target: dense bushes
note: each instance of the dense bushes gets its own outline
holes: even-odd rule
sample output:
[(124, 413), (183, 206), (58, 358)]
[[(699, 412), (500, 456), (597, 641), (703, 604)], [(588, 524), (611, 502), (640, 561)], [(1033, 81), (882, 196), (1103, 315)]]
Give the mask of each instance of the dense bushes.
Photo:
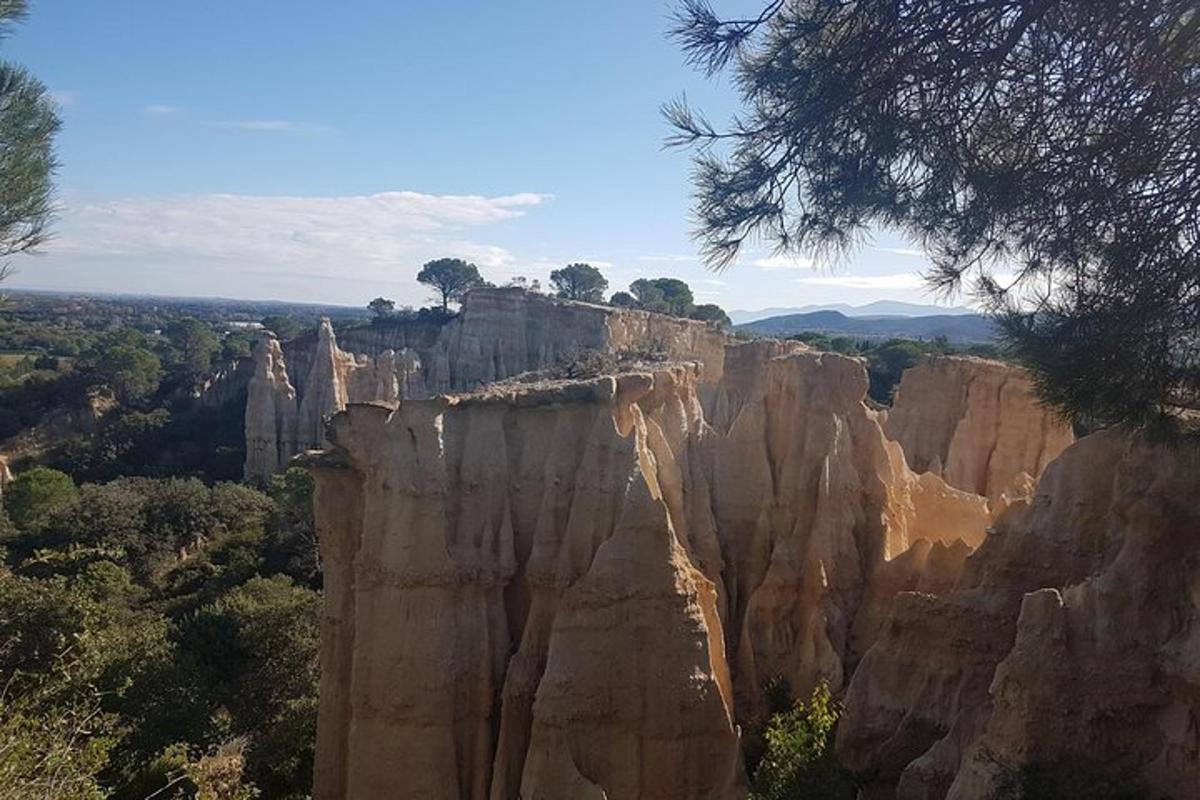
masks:
[(311, 481), (297, 470), (277, 477), (266, 494), (235, 484), (206, 485), (198, 480), (128, 478), (76, 488), (66, 475), (43, 468), (20, 473), (3, 500), (13, 519), (0, 525), (5, 564), (0, 569), (0, 685), (8, 687), (0, 706), (0, 777), (7, 797), (129, 800), (207, 797), (237, 800), (254, 796), (300, 798), (309, 792), (316, 710), (318, 571), (310, 508)]
[(8, 299), (0, 325), (0, 441), (21, 435), (20, 442), (4, 442), (6, 453), (61, 469), (79, 481), (103, 481), (126, 475), (164, 476), (193, 475), (212, 480), (239, 479), (244, 458), (243, 429), (244, 395), (226, 391), (226, 404), (215, 408), (196, 401), (202, 387), (235, 360), (249, 355), (255, 333), (226, 318), (224, 306), (136, 300), (126, 302), (23, 294)]

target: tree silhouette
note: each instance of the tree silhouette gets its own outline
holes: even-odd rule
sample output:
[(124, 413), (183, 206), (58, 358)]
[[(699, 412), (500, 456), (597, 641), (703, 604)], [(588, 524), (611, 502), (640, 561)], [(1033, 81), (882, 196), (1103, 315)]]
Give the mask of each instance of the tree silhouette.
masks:
[(1008, 346), (1031, 367), (1044, 398), (1082, 423), (1155, 425), (1179, 420), (1175, 406), (1200, 406), (1200, 135), (1200, 17), (1194, 1), (1027, 0), (951, 3), (929, 0), (822, 3), (773, 0), (748, 19), (721, 20), (703, 0), (684, 0), (674, 32), (692, 61), (709, 74), (732, 69), (746, 112), (720, 131), (682, 101), (664, 109), (676, 132), (671, 143), (696, 146), (697, 235), (710, 265), (730, 266), (748, 238), (760, 236), (782, 250), (823, 254), (851, 249), (877, 225), (898, 229), (922, 246), (932, 262), (930, 284), (941, 291), (973, 290), (999, 318)]

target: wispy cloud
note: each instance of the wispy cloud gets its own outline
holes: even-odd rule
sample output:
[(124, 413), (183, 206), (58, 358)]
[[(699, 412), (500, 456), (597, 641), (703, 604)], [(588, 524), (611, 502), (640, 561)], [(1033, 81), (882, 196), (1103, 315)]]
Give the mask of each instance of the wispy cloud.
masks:
[(928, 255), (923, 250), (910, 248), (875, 247), (873, 249), (883, 252), (899, 255), (924, 258)]
[(865, 276), (814, 276), (795, 279), (796, 283), (813, 286), (822, 286), (855, 289), (894, 290), (921, 289), (926, 287), (924, 279), (917, 273), (898, 273), (885, 275)]
[(641, 255), (637, 257), (637, 261), (648, 262), (681, 263), (695, 262), (698, 260), (696, 255), (676, 254), (651, 254), (647, 255)]
[(205, 123), (213, 127), (254, 132), (313, 133), (319, 133), (331, 131), (330, 127), (320, 124), (280, 119), (269, 119), (265, 120), (226, 120), (210, 121)]
[(151, 104), (144, 107), (144, 113), (151, 116), (168, 116), (178, 114), (181, 109), (176, 106), (164, 104)]
[(814, 261), (810, 258), (800, 256), (784, 254), (778, 254), (771, 256), (755, 259), (750, 262), (752, 266), (766, 270), (786, 270), (813, 269)]
[(65, 108), (74, 105), (80, 96), (80, 92), (69, 90), (50, 90), (48, 94), (51, 100), (61, 108)]
[(359, 196), (323, 197), (214, 194), (122, 199), (67, 207), (62, 214), (59, 237), (47, 251), (64, 255), (149, 260), (166, 265), (197, 265), (240, 266), (281, 274), (298, 269), (335, 276), (354, 272), (360, 277), (394, 277), (396, 269), (442, 255), (465, 257), (487, 267), (512, 263), (512, 255), (503, 247), (474, 241), (465, 231), (517, 218), (550, 199), (549, 195), (528, 192), (503, 196), (437, 195), (401, 191)]

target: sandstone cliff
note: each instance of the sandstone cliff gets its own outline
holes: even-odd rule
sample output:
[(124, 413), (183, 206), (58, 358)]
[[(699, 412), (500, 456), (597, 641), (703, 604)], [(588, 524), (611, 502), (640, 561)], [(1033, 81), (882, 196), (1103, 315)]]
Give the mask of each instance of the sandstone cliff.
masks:
[(838, 752), (849, 765), (896, 779), (898, 798), (987, 798), (1005, 771), (1032, 764), (1079, 764), (1143, 774), (1150, 789), (1181, 800), (1200, 796), (1200, 513), (1192, 500), (1200, 489), (1200, 464), (1186, 452), (1133, 444), (1115, 432), (1090, 435), (1069, 448), (1046, 470), (1032, 502), (1013, 506), (996, 522), (995, 531), (967, 561), (956, 589), (946, 595), (900, 594), (884, 633), (859, 667), (847, 692), (847, 714), (838, 735)]
[[(876, 413), (863, 404), (868, 381), (861, 362), (787, 341), (725, 342), (719, 332), (693, 323), (498, 290), (486, 292), (417, 348), (376, 331), (373, 353), (344, 353), (326, 325), (301, 357), (309, 392), (293, 390), (277, 344), (265, 343), (250, 387), (257, 418), (294, 419), (256, 430), (260, 468), (277, 469), (296, 448), (325, 446), (305, 458), (317, 477), (316, 506), (326, 584), (315, 798), (376, 798), (741, 798), (745, 793), (740, 726), (763, 718), (766, 682), (782, 677), (799, 697), (823, 679), (846, 698), (838, 755), (900, 798), (989, 798), (1011, 770), (1042, 762), (1121, 765), (1174, 798), (1200, 797), (1200, 518), (1190, 501), (1200, 489), (1200, 464), (1108, 432), (1070, 444), (1071, 433), (1034, 401), (1021, 371), (980, 359), (942, 358), (906, 372), (894, 409)], [(681, 360), (587, 381), (507, 382), (460, 394), (429, 395), (539, 370), (587, 349), (653, 349)]]
[(352, 406), (331, 428), (337, 449), (320, 458), (317, 507), (324, 551), (328, 603), (316, 797), (485, 797), (586, 797), (600, 785), (627, 797), (657, 796), (653, 787), (675, 780), (682, 797), (733, 797), (739, 780), (737, 737), (732, 723), (714, 586), (692, 564), (671, 522), (645, 415), (637, 403), (663, 384), (690, 379), (680, 370), (529, 391), (406, 402), (394, 413), (377, 406)]
[(421, 396), (426, 390), (418, 358), (410, 351), (385, 350), (373, 357), (340, 350), (329, 319), (323, 319), (318, 328), (315, 346), (306, 361), (305, 392), (299, 393), (292, 384), (282, 347), (272, 335), (266, 334), (256, 348), (247, 393), (245, 417), (246, 445), (245, 478), (261, 482), (286, 467), (292, 457), (299, 453), (325, 444), (325, 426), (329, 417), (345, 408), (351, 400), (396, 405), (402, 397)]
[[(679, 365), (590, 381), (498, 386), (473, 394), (403, 401), (398, 408), (352, 405), (333, 419), (330, 450), (308, 457), (318, 478), (316, 504), (326, 580), (316, 798), (737, 798), (745, 793), (737, 724), (762, 713), (762, 683), (782, 674), (800, 695), (821, 678), (838, 687), (879, 634), (883, 613), (897, 591), (949, 586), (987, 522), (986, 500), (948, 487), (935, 475), (916, 476), (863, 402), (868, 383), (861, 362), (784, 344), (732, 345), (719, 363), (732, 366), (719, 385), (699, 366)], [(720, 418), (708, 423), (700, 395)]]
[(291, 411), (257, 397), (247, 399), (246, 414), (247, 445), (246, 478), (262, 481), (286, 464), (291, 455), (322, 444), (325, 419), (351, 402), (397, 403), (402, 398), (424, 399), (439, 393), (468, 391), (501, 379), (547, 369), (583, 352), (652, 351), (661, 357), (694, 360), (701, 364), (700, 384), (715, 385), (722, 373), (726, 334), (711, 325), (652, 313), (564, 301), (514, 288), (472, 290), (458, 315), (442, 324), (416, 320), (351, 329), (342, 350), (327, 319), (322, 322), (316, 334), (276, 349), (270, 361), (283, 367), (273, 382), (291, 386), (297, 398), (295, 445), (274, 462), (258, 453), (269, 446), (263, 433), (287, 424), (276, 413), (291, 415)]
[(245, 416), (245, 431), (246, 451), (245, 474), (247, 479), (265, 480), (280, 470), (298, 450), (296, 394), (288, 378), (280, 344), (273, 336), (265, 336), (257, 343), (253, 356), (253, 367), (247, 387), (247, 404)]
[(886, 416), (885, 429), (889, 437), (899, 442), (911, 467), (919, 472), (934, 471), (955, 487), (988, 497), (995, 505), (1004, 493), (1025, 482), (1024, 475), (1036, 479), (1047, 465), (1073, 441), (1072, 431), (1058, 416), (1038, 403), (1026, 372), (1009, 364), (970, 357), (945, 356), (928, 359), (904, 372), (891, 409)]

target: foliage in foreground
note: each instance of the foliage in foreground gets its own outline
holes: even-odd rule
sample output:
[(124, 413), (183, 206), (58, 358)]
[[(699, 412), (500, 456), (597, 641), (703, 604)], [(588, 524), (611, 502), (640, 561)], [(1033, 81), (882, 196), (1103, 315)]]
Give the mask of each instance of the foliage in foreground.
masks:
[[(53, 140), (60, 126), (55, 102), (47, 88), (22, 67), (6, 61), (0, 63), (0, 174), (5, 177), (0, 183), (0, 281), (11, 272), (8, 256), (34, 250), (48, 239), (54, 211), (52, 176), (57, 164), (53, 150)], [(7, 0), (0, 4), (0, 39), (25, 16), (27, 0)]]
[(1193, 167), (1200, 159), (1200, 29), (1194, 0), (1133, 3), (1084, 1), (948, 3), (941, 0), (758, 3), (760, 12), (722, 20), (705, 0), (680, 0), (675, 32), (690, 60), (710, 75), (730, 70), (745, 111), (720, 130), (682, 101), (667, 106), (676, 144), (695, 146), (696, 232), (711, 265), (732, 265), (746, 243), (765, 241), (782, 252), (846, 254), (881, 226), (902, 231), (930, 257), (930, 286), (945, 292), (971, 289), (998, 315), (1006, 340), (1033, 372), (1044, 399), (1086, 425), (1132, 424), (1179, 431), (1177, 407), (1200, 408), (1200, 187)]
[(253, 797), (302, 798), (309, 792), (316, 708), (319, 583), (310, 510), (312, 484), (304, 472), (291, 471), (274, 479), (268, 495), (233, 483), (208, 486), (199, 481), (132, 478), (75, 487), (63, 474), (40, 468), (17, 476), (30, 489), (5, 494), (4, 507), (17, 512), (15, 522), (0, 514), (0, 689), (0, 774), (5, 797), (138, 800), (151, 796), (165, 800), (248, 800)]

